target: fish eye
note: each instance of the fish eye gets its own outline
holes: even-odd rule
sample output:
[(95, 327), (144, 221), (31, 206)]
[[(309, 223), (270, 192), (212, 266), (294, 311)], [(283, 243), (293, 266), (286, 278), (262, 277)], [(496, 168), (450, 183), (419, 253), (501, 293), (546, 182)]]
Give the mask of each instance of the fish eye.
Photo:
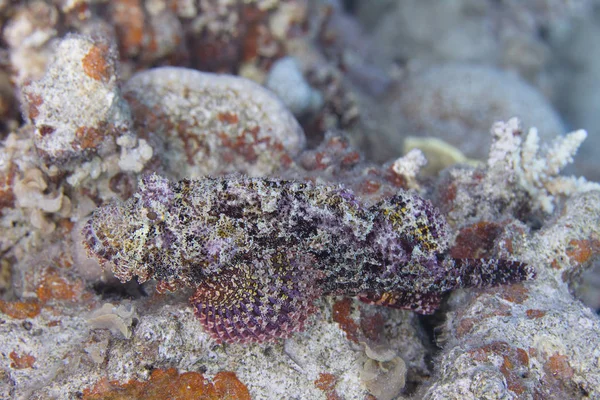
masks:
[(153, 221), (157, 219), (158, 218), (158, 214), (154, 211), (148, 211), (146, 215), (148, 219)]

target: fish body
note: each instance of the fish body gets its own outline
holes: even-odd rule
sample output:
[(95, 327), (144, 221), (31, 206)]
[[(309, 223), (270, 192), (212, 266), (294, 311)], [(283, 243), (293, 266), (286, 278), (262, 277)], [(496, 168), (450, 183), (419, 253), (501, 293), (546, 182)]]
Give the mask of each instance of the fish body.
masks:
[(403, 191), (372, 206), (363, 205), (350, 191), (339, 186), (264, 178), (228, 177), (171, 182), (155, 174), (141, 178), (137, 192), (128, 201), (111, 203), (97, 209), (84, 228), (85, 243), (91, 254), (111, 266), (116, 276), (124, 282), (135, 277), (140, 281), (155, 279), (159, 281), (158, 288), (171, 290), (183, 285), (197, 289), (190, 300), (203, 326), (219, 342), (257, 342), (286, 337), (302, 328), (316, 298), (323, 295), (358, 296), (362, 301), (429, 314), (436, 310), (444, 293), (460, 287), (481, 287), (516, 282), (533, 277), (533, 270), (524, 263), (509, 260), (453, 259), (448, 252), (449, 229), (444, 219), (429, 201)]

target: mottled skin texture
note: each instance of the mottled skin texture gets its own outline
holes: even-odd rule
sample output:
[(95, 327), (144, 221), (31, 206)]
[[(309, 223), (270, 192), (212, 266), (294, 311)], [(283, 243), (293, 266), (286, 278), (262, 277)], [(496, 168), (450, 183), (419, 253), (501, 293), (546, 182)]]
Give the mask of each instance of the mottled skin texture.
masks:
[(434, 312), (445, 292), (461, 287), (482, 287), (519, 281), (533, 277), (532, 269), (521, 262), (501, 260), (456, 260), (448, 257), (448, 229), (445, 221), (428, 201), (404, 192), (370, 207), (363, 206), (350, 191), (334, 186), (324, 186), (303, 182), (235, 177), (188, 180), (172, 183), (157, 175), (148, 175), (141, 179), (138, 192), (128, 201), (112, 203), (96, 210), (84, 229), (85, 241), (90, 253), (110, 264), (116, 276), (124, 282), (135, 276), (142, 282), (152, 278), (159, 281), (159, 290), (173, 290), (182, 285), (197, 288), (190, 301), (204, 326), (218, 341), (235, 342), (261, 341), (288, 336), (301, 329), (316, 297), (323, 295), (359, 296), (362, 300), (426, 314)]

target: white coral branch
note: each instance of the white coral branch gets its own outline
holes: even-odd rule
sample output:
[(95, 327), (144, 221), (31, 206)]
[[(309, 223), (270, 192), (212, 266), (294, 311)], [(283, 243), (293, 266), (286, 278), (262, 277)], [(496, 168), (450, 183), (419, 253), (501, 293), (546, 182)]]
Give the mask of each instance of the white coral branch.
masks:
[(512, 180), (529, 193), (535, 203), (535, 207), (539, 208), (548, 213), (553, 211), (557, 195), (570, 195), (577, 192), (584, 192), (594, 190), (600, 190), (600, 184), (593, 182), (589, 182), (584, 178), (558, 176), (560, 172), (565, 166), (573, 162), (573, 158), (580, 146), (587, 136), (586, 131), (580, 130), (570, 133), (563, 137), (557, 137), (549, 146), (541, 148), (537, 128), (531, 128), (523, 141), (518, 119), (513, 118), (506, 122), (497, 122), (492, 128), (493, 142), (488, 162), (491, 172), (496, 171), (510, 172)]
[(412, 149), (404, 156), (396, 160), (392, 165), (392, 169), (396, 174), (404, 176), (407, 181), (407, 187), (412, 188), (418, 188), (416, 177), (422, 167), (427, 164), (427, 159), (421, 150), (417, 149)]
[(548, 175), (555, 175), (567, 165), (573, 162), (573, 157), (582, 143), (587, 137), (587, 132), (584, 130), (579, 130), (570, 133), (564, 137), (560, 137), (556, 138), (548, 152), (546, 157), (547, 163), (546, 171)]

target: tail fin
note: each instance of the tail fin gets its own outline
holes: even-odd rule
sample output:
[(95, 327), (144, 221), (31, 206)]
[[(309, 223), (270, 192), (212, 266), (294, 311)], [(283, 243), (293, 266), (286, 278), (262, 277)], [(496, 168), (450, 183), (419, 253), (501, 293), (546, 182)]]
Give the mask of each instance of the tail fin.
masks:
[(499, 259), (451, 259), (453, 266), (448, 270), (450, 271), (442, 284), (448, 290), (464, 287), (489, 287), (498, 285), (507, 284), (533, 279), (535, 276), (535, 270), (530, 266), (522, 262)]

